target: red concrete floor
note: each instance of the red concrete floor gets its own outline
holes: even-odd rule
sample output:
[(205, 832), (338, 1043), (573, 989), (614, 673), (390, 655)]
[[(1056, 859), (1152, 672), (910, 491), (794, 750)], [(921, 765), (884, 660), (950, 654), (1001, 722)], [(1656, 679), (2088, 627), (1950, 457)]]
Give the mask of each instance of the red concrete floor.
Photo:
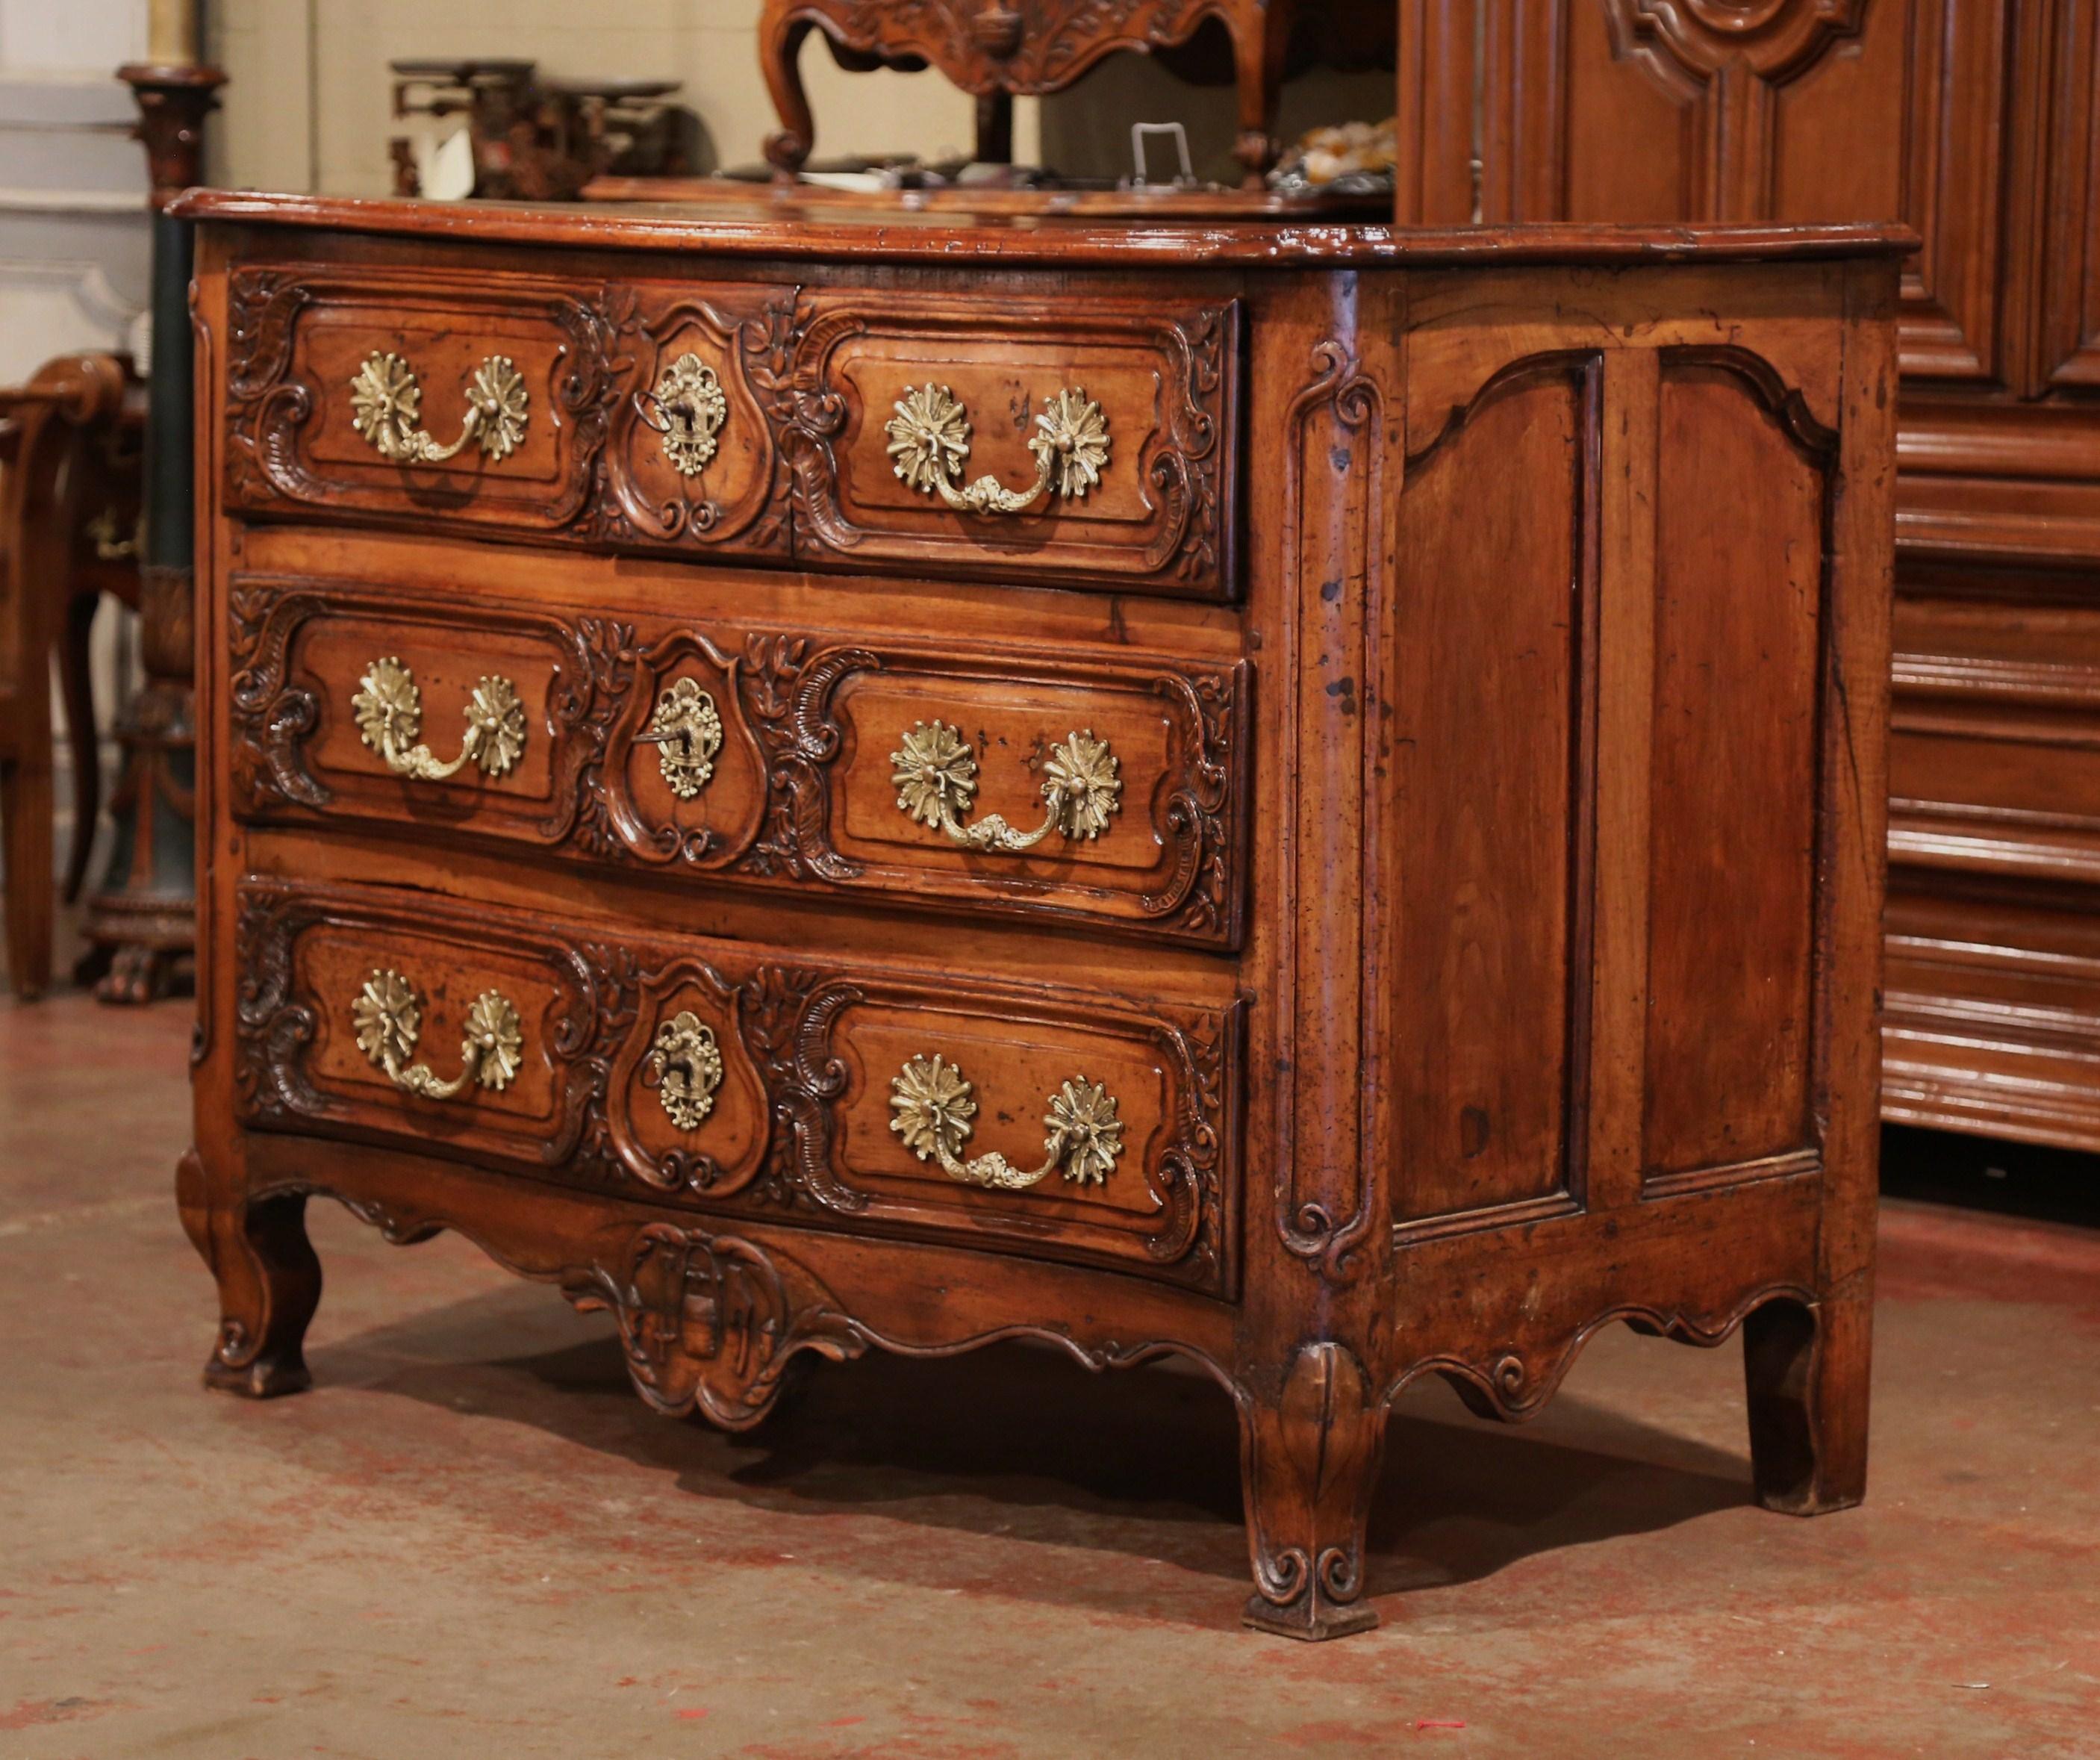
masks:
[(872, 1360), (819, 1373), (802, 1403), (756, 1439), (654, 1418), (629, 1394), (609, 1331), (452, 1240), (396, 1249), (330, 1205), (314, 1227), (330, 1284), (312, 1335), (313, 1393), (260, 1408), (200, 1391), (213, 1301), (173, 1213), (170, 1170), (185, 1137), (185, 1008), (115, 1013), (64, 997), (0, 1013), (0, 1749), (6, 1760), (129, 1757), (752, 1756), (770, 1760), (1410, 1753), (1607, 1760), (1725, 1755), (2052, 1760), (2100, 1750), (2100, 1234), (1892, 1205), (1884, 1218), (1873, 1487), (1867, 1509), (1806, 1523), (1750, 1506), (1737, 1359), (1612, 1333), (1596, 1341), (1546, 1416), (1518, 1431), (1474, 1422), (1440, 1386), (1420, 1389), (1395, 1417), (1369, 1579), (1383, 1629), (1321, 1648), (1254, 1636), (1237, 1624), (1245, 1569), (1230, 1413), (1207, 1382), (1154, 1369), (1096, 1379), (1046, 1353), (1004, 1348), (948, 1364)]

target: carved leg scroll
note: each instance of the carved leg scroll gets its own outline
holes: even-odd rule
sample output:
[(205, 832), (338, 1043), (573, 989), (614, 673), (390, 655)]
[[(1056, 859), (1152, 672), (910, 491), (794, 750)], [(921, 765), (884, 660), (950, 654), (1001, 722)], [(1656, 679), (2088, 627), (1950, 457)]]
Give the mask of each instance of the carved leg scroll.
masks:
[(1865, 1488), (1871, 1343), (1871, 1300), (1864, 1293), (1848, 1293), (1808, 1306), (1792, 1300), (1771, 1302), (1748, 1316), (1742, 1329), (1755, 1495), (1765, 1508), (1809, 1516), (1851, 1507), (1862, 1501)]
[(178, 1204), (186, 1232), (218, 1283), (222, 1316), (218, 1337), (204, 1372), (206, 1386), (259, 1399), (298, 1392), (311, 1384), (302, 1353), (303, 1337), (322, 1293), (321, 1268), (306, 1235), (304, 1196), (279, 1196), (251, 1203), (237, 1197), (227, 1201), (214, 1193), (201, 1158), (193, 1149), (182, 1158), (178, 1177)]
[(1385, 1405), (1371, 1395), (1361, 1365), (1348, 1348), (1322, 1342), (1302, 1347), (1273, 1403), (1258, 1393), (1243, 1400), (1241, 1412), (1244, 1492), (1255, 1593), (1247, 1602), (1243, 1618), (1259, 1630), (1306, 1640), (1333, 1638), (1374, 1626), (1379, 1616), (1361, 1601), (1365, 1528), (1382, 1454), (1386, 1419)]

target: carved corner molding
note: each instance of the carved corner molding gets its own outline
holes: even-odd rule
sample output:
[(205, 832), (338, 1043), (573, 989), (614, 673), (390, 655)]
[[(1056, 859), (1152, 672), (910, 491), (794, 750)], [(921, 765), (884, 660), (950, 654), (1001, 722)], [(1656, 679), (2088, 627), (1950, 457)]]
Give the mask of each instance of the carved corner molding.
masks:
[[(1382, 512), (1383, 389), (1345, 341), (1329, 338), (1312, 349), (1313, 376), (1292, 398), (1286, 418), (1283, 533), (1290, 578), (1289, 601), (1305, 617), (1308, 582), (1354, 575), (1361, 583), (1357, 612), (1364, 626), (1375, 626), (1377, 599), (1383, 590), (1377, 522)], [(1361, 1250), (1375, 1232), (1374, 1174), (1366, 1147), (1357, 1141), (1348, 1214), (1340, 1214), (1330, 1193), (1301, 1196), (1292, 1159), (1286, 1156), (1277, 1174), (1275, 1223), (1282, 1246), (1327, 1282), (1340, 1286), (1355, 1282), (1369, 1267), (1371, 1259)], [(1304, 517), (1308, 457), (1333, 462), (1343, 456), (1366, 486), (1356, 504), (1358, 524), (1348, 539), (1354, 562), (1312, 548), (1332, 541), (1326, 528), (1308, 529)], [(1357, 762), (1361, 764), (1363, 738), (1360, 714), (1351, 720)], [(1314, 423), (1324, 418), (1333, 432), (1313, 444)]]

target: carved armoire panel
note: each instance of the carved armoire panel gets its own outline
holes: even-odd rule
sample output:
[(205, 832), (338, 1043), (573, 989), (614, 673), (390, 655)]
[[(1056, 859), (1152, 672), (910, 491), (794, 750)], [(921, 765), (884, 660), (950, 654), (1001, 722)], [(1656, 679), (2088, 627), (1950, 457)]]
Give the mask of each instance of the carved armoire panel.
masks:
[(1906, 269), (1903, 328), (1905, 371), (1935, 378), (1994, 382), (2001, 374), (2001, 193), (2006, 179), (2014, 0), (1512, 0), (1489, 9), (1484, 64), (1476, 69), (1471, 7), (1445, 0), (1407, 0), (1418, 46), (1403, 63), (1401, 219), (1449, 220), (1467, 217), (1474, 80), (1485, 98), (1478, 212), (1485, 220), (1902, 220), (1920, 232), (1925, 248)]

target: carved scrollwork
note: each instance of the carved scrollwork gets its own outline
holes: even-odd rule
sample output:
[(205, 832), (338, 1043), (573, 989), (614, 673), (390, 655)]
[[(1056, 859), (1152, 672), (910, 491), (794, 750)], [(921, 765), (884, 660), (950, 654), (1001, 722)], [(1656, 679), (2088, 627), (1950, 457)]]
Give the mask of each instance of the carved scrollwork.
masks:
[(304, 1051), (314, 1041), (318, 1024), (314, 1008), (293, 993), (293, 927), (285, 919), (289, 895), (277, 889), (244, 889), (239, 896), (235, 931), (236, 971), (234, 1081), (242, 1112), (258, 1122), (282, 1124), (319, 1112), (321, 1101), (304, 1071)]
[(317, 810), (327, 807), (334, 797), (311, 773), (306, 763), (305, 743), (319, 725), (319, 701), (312, 691), (289, 681), (288, 670), (290, 642), (298, 627), (321, 608), (316, 596), (257, 586), (235, 586), (229, 596), (232, 663), (229, 691), (233, 790), (236, 798), (253, 810), (279, 799)]
[(867, 1339), (821, 1283), (797, 1263), (739, 1238), (656, 1223), (638, 1230), (616, 1272), (599, 1274), (599, 1284), (615, 1313), (631, 1379), (646, 1404), (670, 1416), (696, 1410), (727, 1430), (747, 1430), (763, 1420), (780, 1394), (783, 1380), (797, 1355), (806, 1351), (838, 1362), (862, 1353)]
[(1771, 1302), (1787, 1299), (1813, 1306), (1814, 1294), (1798, 1285), (1773, 1285), (1754, 1290), (1724, 1310), (1710, 1312), (1632, 1303), (1621, 1305), (1587, 1318), (1582, 1324), (1559, 1336), (1515, 1341), (1474, 1357), (1437, 1355), (1414, 1361), (1392, 1382), (1385, 1397), (1392, 1400), (1413, 1381), (1431, 1373), (1447, 1382), (1475, 1415), (1513, 1422), (1529, 1418), (1551, 1399), (1589, 1341), (1608, 1325), (1621, 1323), (1644, 1334), (1712, 1349), (1732, 1339), (1749, 1313)]
[(1279, 1395), (1270, 1400), (1240, 1394), (1244, 1477), (1248, 1487), (1249, 1539), (1256, 1591), (1246, 1605), (1246, 1621), (1263, 1630), (1304, 1638), (1328, 1638), (1376, 1625), (1376, 1615), (1360, 1601), (1363, 1584), (1363, 1536), (1386, 1424), (1387, 1401), (1374, 1395), (1361, 1361), (1348, 1347), (1331, 1341), (1304, 1345), (1286, 1371)]
[(843, 732), (830, 708), (837, 686), (854, 672), (880, 670), (883, 663), (872, 652), (857, 648), (823, 650), (813, 656), (804, 639), (753, 634), (747, 639), (741, 683), (745, 714), (765, 750), (769, 797), (764, 829), (739, 865), (750, 873), (845, 882), (856, 878), (859, 868), (834, 849), (829, 834), (830, 794), (825, 772), (842, 750)]

